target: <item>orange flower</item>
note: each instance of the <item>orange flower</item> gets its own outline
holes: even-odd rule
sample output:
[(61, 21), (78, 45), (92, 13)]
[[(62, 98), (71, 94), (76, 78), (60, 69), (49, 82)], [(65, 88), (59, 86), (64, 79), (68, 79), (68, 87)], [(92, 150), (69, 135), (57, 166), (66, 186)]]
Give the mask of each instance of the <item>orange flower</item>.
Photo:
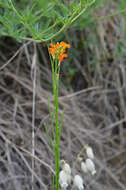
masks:
[(66, 57), (67, 59), (67, 54), (65, 53), (61, 53), (60, 55), (59, 53), (59, 59), (61, 63)]
[(62, 41), (63, 42), (58, 43), (60, 42), (55, 43), (57, 44), (55, 45), (51, 43), (49, 48), (49, 52), (52, 56), (54, 59), (58, 57), (58, 58), (61, 63), (64, 59), (65, 58), (67, 57), (66, 49), (69, 48), (70, 48), (70, 44), (68, 44)]

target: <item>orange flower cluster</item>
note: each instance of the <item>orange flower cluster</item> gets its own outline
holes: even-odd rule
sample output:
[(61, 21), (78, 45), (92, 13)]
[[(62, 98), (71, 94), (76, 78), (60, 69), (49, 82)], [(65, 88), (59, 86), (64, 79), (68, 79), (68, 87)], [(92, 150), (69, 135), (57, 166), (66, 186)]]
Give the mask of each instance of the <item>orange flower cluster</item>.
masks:
[(70, 44), (68, 44), (62, 41), (62, 42), (59, 43), (58, 41), (55, 46), (53, 43), (51, 43), (49, 48), (49, 52), (52, 56), (54, 58), (58, 57), (59, 61), (62, 62), (66, 57), (67, 59), (67, 55), (66, 50), (68, 48), (70, 48)]

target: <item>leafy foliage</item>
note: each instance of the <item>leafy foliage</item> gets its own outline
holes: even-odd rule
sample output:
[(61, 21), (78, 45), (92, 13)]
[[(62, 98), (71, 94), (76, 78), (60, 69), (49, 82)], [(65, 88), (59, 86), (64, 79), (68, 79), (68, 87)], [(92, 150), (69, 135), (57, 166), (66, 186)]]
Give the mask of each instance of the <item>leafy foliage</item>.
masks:
[(24, 40), (28, 39), (38, 41), (38, 42), (43, 41), (47, 41), (52, 39), (59, 35), (63, 31), (67, 28), (78, 18), (84, 13), (86, 13), (87, 9), (94, 3), (95, 3), (95, 0), (84, 0), (70, 1), (70, 3), (66, 2), (64, 2), (61, 0), (30, 0), (32, 1), (24, 0), (17, 1), (11, 0), (0, 0), (0, 35), (3, 36), (10, 36), (15, 38), (18, 40)]

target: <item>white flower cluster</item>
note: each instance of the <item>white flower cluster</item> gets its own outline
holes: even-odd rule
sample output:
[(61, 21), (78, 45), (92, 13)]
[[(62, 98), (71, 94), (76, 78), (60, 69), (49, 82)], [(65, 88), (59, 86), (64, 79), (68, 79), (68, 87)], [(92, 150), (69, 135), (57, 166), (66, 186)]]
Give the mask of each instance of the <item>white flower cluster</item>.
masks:
[[(59, 174), (59, 183), (61, 187), (62, 190), (67, 190), (68, 186), (71, 184), (72, 178), (70, 165), (63, 160), (61, 162), (61, 167), (62, 169)], [(82, 161), (81, 164), (81, 168), (82, 172), (87, 173), (91, 173), (93, 176), (96, 172), (95, 166), (93, 161), (94, 157), (94, 154), (92, 148), (90, 146), (86, 145), (85, 148), (87, 157), (89, 157), (84, 161), (86, 162)], [(79, 175), (75, 175), (73, 179), (73, 183), (74, 187), (78, 190), (84, 190), (84, 183), (82, 177)]]
[(96, 172), (95, 165), (93, 161), (94, 157), (94, 155), (93, 151), (91, 147), (87, 145), (86, 148), (86, 153), (88, 158), (84, 161), (86, 162), (81, 162), (81, 168), (84, 173), (88, 173), (89, 171), (92, 175), (96, 174)]
[(66, 190), (69, 185), (70, 185), (71, 181), (71, 169), (69, 165), (70, 164), (65, 163), (64, 159), (62, 162), (61, 160), (61, 165), (62, 169), (59, 174), (59, 183), (62, 189), (65, 190)]

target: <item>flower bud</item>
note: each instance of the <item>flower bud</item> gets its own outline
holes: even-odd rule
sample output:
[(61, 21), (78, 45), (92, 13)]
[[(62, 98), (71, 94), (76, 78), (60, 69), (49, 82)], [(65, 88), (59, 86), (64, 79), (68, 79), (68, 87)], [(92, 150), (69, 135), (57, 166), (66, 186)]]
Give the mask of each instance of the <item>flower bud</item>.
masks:
[(65, 189), (63, 190), (67, 189), (68, 185), (68, 178), (66, 173), (62, 170), (61, 172), (60, 170), (59, 177), (59, 183), (62, 189)]
[(87, 167), (85, 162), (81, 162), (81, 170), (85, 173), (89, 172), (88, 171)]
[(92, 148), (89, 146), (87, 146), (86, 149), (86, 151), (88, 158), (93, 159), (94, 159), (94, 154)]
[(86, 159), (86, 166), (88, 170), (89, 171), (90, 171), (93, 176), (96, 172), (95, 167), (95, 166), (92, 160), (90, 159)]
[(69, 164), (65, 163), (63, 166), (63, 170), (68, 174), (70, 175), (71, 173), (71, 169)]
[(63, 170), (68, 174), (70, 175), (71, 174), (71, 170), (70, 165), (65, 162), (65, 160), (61, 160), (60, 163), (62, 170)]
[(75, 175), (74, 180), (74, 186), (79, 190), (84, 190), (83, 181), (82, 177), (78, 175)]

